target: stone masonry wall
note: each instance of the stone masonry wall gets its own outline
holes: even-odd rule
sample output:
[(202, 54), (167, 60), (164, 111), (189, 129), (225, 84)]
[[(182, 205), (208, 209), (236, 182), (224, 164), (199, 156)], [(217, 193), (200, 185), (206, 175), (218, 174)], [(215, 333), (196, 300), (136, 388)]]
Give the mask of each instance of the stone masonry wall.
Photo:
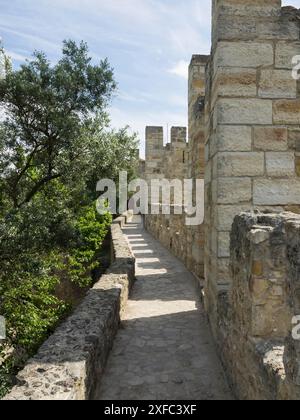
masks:
[[(171, 214), (167, 215), (163, 214), (162, 202), (158, 203), (154, 203), (150, 194), (149, 214), (145, 218), (145, 227), (158, 239), (179, 258), (185, 263), (187, 267), (199, 277), (203, 277), (204, 270), (203, 261), (204, 256), (203, 252), (204, 246), (203, 230), (200, 226), (194, 227), (186, 226), (186, 217), (183, 206), (180, 206), (182, 214), (175, 214), (178, 207), (174, 201), (173, 191), (171, 189)], [(171, 142), (164, 147), (161, 157), (160, 171), (147, 173), (148, 162), (154, 161), (152, 157), (146, 154), (146, 172), (143, 176), (149, 181), (156, 179), (166, 179), (170, 181), (175, 179), (183, 181), (188, 175), (188, 169), (191, 167), (189, 159), (189, 145), (186, 141), (187, 129), (182, 127), (172, 127), (171, 132)], [(155, 204), (159, 204), (159, 214), (151, 214), (151, 204)], [(152, 143), (154, 138), (146, 136), (146, 141)], [(148, 127), (146, 133), (151, 133), (153, 129)], [(153, 145), (146, 148), (149, 150), (154, 150)]]
[[(203, 267), (203, 243), (204, 239), (204, 300), (213, 333), (225, 366), (238, 396), (243, 399), (299, 399), (299, 344), (291, 339), (291, 320), (293, 315), (299, 315), (299, 220), (296, 215), (300, 211), (300, 84), (292, 78), (293, 57), (300, 54), (300, 11), (292, 7), (282, 7), (282, 0), (212, 0), (212, 46), (211, 57), (193, 55), (189, 71), (189, 137), (186, 176), (191, 179), (205, 177), (205, 227), (188, 229), (181, 216), (146, 216), (146, 227), (188, 265), (190, 270), (200, 274)], [(160, 176), (168, 178), (169, 169), (178, 165), (178, 160), (169, 154), (171, 146), (167, 146), (161, 153), (161, 159), (155, 170)], [(256, 209), (259, 213), (268, 211), (271, 215), (257, 215), (236, 217), (239, 213)]]
[(189, 161), (188, 174), (190, 178), (204, 179), (204, 173), (205, 161), (204, 157), (205, 139), (205, 129), (204, 112), (206, 83), (205, 74), (206, 65), (209, 59), (209, 56), (199, 55), (193, 55), (189, 68), (188, 95), (188, 108), (189, 130)]
[[(186, 143), (186, 128), (180, 127), (171, 127), (171, 143), (162, 149), (163, 128), (147, 127), (146, 132), (146, 148), (145, 177), (148, 181), (159, 174), (158, 179), (164, 178), (169, 180), (178, 179), (204, 179), (204, 157), (205, 135), (204, 112), (205, 82), (205, 68), (209, 57), (198, 55), (192, 57), (189, 69), (189, 126), (188, 143)], [(204, 226), (186, 226), (186, 215), (176, 215), (174, 207), (170, 215), (148, 215), (145, 219), (147, 229), (179, 258), (185, 263), (187, 267), (199, 278), (203, 278), (204, 274)], [(153, 133), (161, 133), (159, 137)], [(157, 149), (160, 153), (160, 160), (158, 156)], [(194, 188), (194, 202), (196, 197)]]
[(230, 266), (232, 286), (229, 296), (230, 307), (227, 319), (228, 333), (222, 350), (228, 373), (237, 395), (242, 400), (282, 400), (300, 399), (300, 342), (292, 338), (292, 318), (300, 315), (300, 288), (299, 284), (300, 254), (300, 216), (291, 213), (273, 214), (256, 213), (244, 213), (235, 218), (231, 235), (231, 262)]
[(113, 262), (107, 274), (102, 277), (89, 292), (81, 304), (75, 311), (55, 332), (42, 346), (35, 357), (31, 359), (17, 377), (17, 384), (3, 400), (85, 400), (92, 399), (95, 388), (103, 372), (107, 358), (112, 346), (114, 338), (119, 328), (120, 314), (125, 307), (130, 289), (134, 281), (135, 275), (135, 262), (121, 228), (124, 224), (127, 216), (123, 216), (115, 220), (111, 229)]
[[(189, 68), (188, 96), (189, 142), (188, 178), (193, 179), (204, 179), (205, 155), (205, 115), (204, 111), (206, 86), (205, 71), (209, 56), (199, 55), (193, 55)], [(187, 249), (188, 257), (188, 268), (198, 276), (204, 279), (204, 224), (197, 226), (187, 227), (188, 237), (188, 245)], [(196, 203), (196, 191), (194, 187), (194, 203)], [(197, 197), (203, 201), (204, 197)], [(196, 263), (196, 270), (193, 269)]]
[[(170, 181), (174, 179), (184, 180), (187, 175), (189, 151), (187, 141), (187, 131), (185, 127), (171, 127), (171, 142), (161, 149), (161, 139), (163, 139), (163, 128), (155, 127), (146, 127), (146, 150), (145, 173), (141, 175), (149, 182), (154, 179), (166, 179)], [(162, 214), (162, 201), (155, 203), (149, 193), (149, 214), (145, 218), (145, 228), (150, 232), (178, 257), (184, 262), (196, 271), (203, 272), (203, 267), (196, 266), (195, 261), (191, 262), (189, 250), (192, 245), (192, 240), (190, 237), (190, 245), (188, 245), (188, 230), (185, 224), (185, 216), (181, 215), (175, 214), (174, 197), (173, 191), (171, 189), (171, 215)], [(159, 205), (159, 214), (151, 214), (151, 204), (157, 204)], [(155, 151), (160, 150), (159, 162)], [(153, 133), (160, 132), (160, 138), (154, 136)], [(157, 167), (153, 170), (154, 163)]]
[(299, 12), (293, 8), (281, 8), (281, 0), (213, 0), (212, 55), (206, 71), (207, 87), (205, 103), (206, 123), (206, 159), (205, 182), (206, 207), (205, 222), (206, 228), (205, 243), (205, 284), (206, 308), (209, 315), (214, 334), (221, 348), (227, 334), (225, 321), (228, 308), (228, 293), (233, 285), (229, 271), (230, 244), (230, 231), (234, 216), (240, 212), (256, 208), (277, 211), (299, 211), (300, 197), (299, 147), (300, 141), (300, 108), (299, 85), (292, 77), (292, 56), (300, 54), (299, 23)]

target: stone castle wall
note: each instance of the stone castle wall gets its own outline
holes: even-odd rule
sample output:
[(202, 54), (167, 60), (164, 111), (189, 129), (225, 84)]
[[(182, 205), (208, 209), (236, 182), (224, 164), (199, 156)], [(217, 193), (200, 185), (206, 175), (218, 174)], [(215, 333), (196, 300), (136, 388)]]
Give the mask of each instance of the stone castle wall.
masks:
[[(204, 269), (204, 246), (203, 227), (192, 227), (186, 225), (186, 217), (183, 211), (183, 205), (179, 206), (183, 214), (176, 214), (178, 207), (174, 201), (174, 193), (171, 188), (171, 214), (167, 215), (162, 213), (162, 201), (155, 203), (149, 193), (149, 211), (151, 204), (159, 204), (159, 214), (150, 214), (145, 216), (145, 224), (147, 229), (180, 259), (185, 263), (187, 267), (199, 277), (203, 277)], [(182, 181), (188, 177), (188, 173), (190, 166), (190, 144), (187, 143), (187, 131), (185, 127), (171, 127), (171, 142), (163, 147), (163, 127), (147, 127), (146, 132), (146, 151), (145, 172), (141, 175), (149, 182), (154, 179), (160, 180), (165, 179), (171, 181), (176, 179)]]
[[(299, 398), (298, 387), (299, 351), (290, 340), (291, 318), (300, 308), (297, 302), (299, 276), (298, 265), (291, 258), (288, 241), (298, 243), (299, 228), (286, 220), (297, 216), (286, 215), (255, 218), (245, 216), (233, 223), (238, 214), (254, 209), (279, 214), (283, 212), (300, 213), (300, 95), (299, 84), (292, 76), (292, 58), (300, 53), (300, 11), (292, 7), (282, 7), (282, 0), (212, 0), (212, 46), (211, 57), (193, 55), (189, 71), (189, 131), (188, 154), (185, 177), (205, 179), (205, 221), (203, 226), (189, 230), (180, 216), (146, 216), (146, 225), (150, 231), (186, 263), (191, 270), (201, 275), (204, 262), (204, 292), (205, 306), (213, 333), (220, 350), (221, 355), (237, 394), (244, 399), (278, 399)], [(155, 170), (159, 176), (168, 178), (170, 168), (178, 165), (178, 157), (170, 155), (170, 146), (163, 148), (161, 139), (161, 160)], [(246, 255), (238, 252), (247, 245), (252, 251)], [(256, 231), (254, 219), (261, 225), (263, 220), (267, 223)], [(265, 256), (267, 262), (255, 259), (260, 253)], [(250, 246), (248, 234), (254, 238)], [(183, 170), (182, 164), (176, 174)], [(289, 230), (288, 238), (285, 229)]]
[[(291, 8), (281, 8), (281, 0), (214, 0), (213, 5), (212, 54), (206, 70), (205, 122), (206, 126), (205, 177), (205, 304), (211, 326), (223, 360), (238, 396), (244, 399), (278, 399), (299, 398), (298, 390), (290, 379), (284, 380), (288, 368), (283, 362), (283, 354), (286, 350), (285, 342), (292, 319), (288, 291), (285, 278), (286, 240), (276, 243), (276, 230), (269, 242), (257, 247), (255, 253), (265, 255), (266, 261), (242, 253), (244, 243), (248, 243), (247, 230), (234, 228), (231, 236), (232, 248), (230, 253), (230, 234), (234, 217), (242, 211), (253, 209), (275, 212), (290, 211), (299, 213), (300, 205), (299, 148), (300, 136), (300, 108), (299, 85), (292, 77), (292, 57), (300, 54), (298, 10)], [(233, 271), (229, 270), (231, 256)], [(269, 263), (269, 273), (265, 272)]]
[(292, 57), (300, 53), (298, 10), (291, 8), (281, 8), (281, 0), (214, 0), (213, 7), (212, 55), (207, 69), (206, 122), (206, 163), (205, 167), (206, 197), (206, 213), (205, 217), (206, 231), (205, 261), (206, 271), (206, 306), (216, 338), (221, 344), (226, 331), (220, 327), (228, 309), (228, 293), (232, 286), (232, 279), (229, 272), (230, 242), (230, 230), (235, 215), (242, 211), (257, 208), (261, 210), (270, 209), (274, 211), (292, 210), (299, 211), (300, 205), (299, 149), (300, 135), (300, 101), (298, 83), (292, 77)]
[[(183, 127), (171, 127), (171, 142), (164, 147), (163, 142), (163, 127), (146, 127), (146, 158), (144, 166), (145, 170), (143, 176), (149, 181), (154, 178), (171, 180), (176, 179), (182, 180), (187, 179), (204, 179), (204, 171), (205, 125), (204, 116), (205, 78), (205, 69), (209, 56), (194, 55), (189, 68), (189, 118), (188, 139), (187, 143), (187, 129)], [(161, 213), (157, 215), (150, 214), (146, 216), (145, 221), (147, 229), (179, 258), (183, 261), (186, 265), (197, 277), (202, 279), (204, 275), (204, 226), (187, 226), (185, 214), (180, 215), (176, 214), (176, 208), (171, 208), (171, 215), (165, 215)], [(194, 199), (196, 198), (194, 188)], [(152, 201), (150, 196), (150, 205)]]

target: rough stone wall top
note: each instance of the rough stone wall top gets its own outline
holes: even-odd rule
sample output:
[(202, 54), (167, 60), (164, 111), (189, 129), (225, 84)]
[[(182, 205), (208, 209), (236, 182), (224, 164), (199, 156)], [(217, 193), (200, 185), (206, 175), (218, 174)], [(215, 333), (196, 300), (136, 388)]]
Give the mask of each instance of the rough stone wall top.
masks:
[(229, 300), (230, 306), (227, 319), (228, 331), (222, 353), (236, 391), (240, 399), (262, 399), (271, 400), (300, 398), (300, 341), (292, 337), (293, 317), (299, 315), (300, 303), (299, 285), (300, 251), (300, 216), (289, 212), (277, 214), (254, 212), (241, 214), (235, 218), (231, 235), (231, 273), (233, 282)]
[(219, 39), (220, 40), (267, 39), (298, 40), (299, 38), (297, 16), (297, 9), (291, 7), (281, 8), (281, 0), (214, 0), (213, 5), (213, 47)]
[(220, 13), (232, 16), (250, 16), (262, 17), (279, 16), (281, 9), (281, 0), (213, 0), (213, 14)]
[(164, 134), (163, 127), (146, 127), (146, 149), (145, 172), (144, 176), (149, 182), (153, 179), (163, 179), (161, 178), (170, 179), (185, 179), (188, 161), (187, 131), (186, 127), (171, 127), (171, 142), (164, 146), (163, 137)]

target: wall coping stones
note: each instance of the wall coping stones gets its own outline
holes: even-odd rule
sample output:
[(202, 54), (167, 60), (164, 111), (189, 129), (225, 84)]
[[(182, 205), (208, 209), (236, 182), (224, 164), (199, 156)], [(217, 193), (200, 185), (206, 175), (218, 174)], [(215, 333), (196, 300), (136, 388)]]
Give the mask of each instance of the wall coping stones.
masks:
[(43, 344), (36, 355), (28, 361), (25, 367), (17, 376), (17, 384), (3, 400), (85, 400), (92, 399), (94, 390), (100, 380), (120, 322), (120, 316), (126, 304), (130, 290), (135, 278), (135, 261), (128, 244), (122, 232), (122, 228), (131, 220), (132, 214), (128, 213), (114, 220), (111, 229), (111, 237), (113, 262), (108, 271), (94, 286), (71, 316), (59, 326), (52, 336)]

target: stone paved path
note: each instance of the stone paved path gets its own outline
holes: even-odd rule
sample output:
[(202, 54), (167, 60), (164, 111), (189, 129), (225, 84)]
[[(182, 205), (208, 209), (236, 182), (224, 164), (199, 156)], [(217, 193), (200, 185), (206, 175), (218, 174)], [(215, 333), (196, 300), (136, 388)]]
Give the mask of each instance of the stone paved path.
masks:
[(122, 326), (115, 341), (96, 399), (101, 400), (221, 400), (232, 399), (210, 335), (202, 306), (198, 299), (194, 279), (184, 266), (138, 224), (131, 224), (124, 230), (137, 261), (136, 283), (122, 321)]

